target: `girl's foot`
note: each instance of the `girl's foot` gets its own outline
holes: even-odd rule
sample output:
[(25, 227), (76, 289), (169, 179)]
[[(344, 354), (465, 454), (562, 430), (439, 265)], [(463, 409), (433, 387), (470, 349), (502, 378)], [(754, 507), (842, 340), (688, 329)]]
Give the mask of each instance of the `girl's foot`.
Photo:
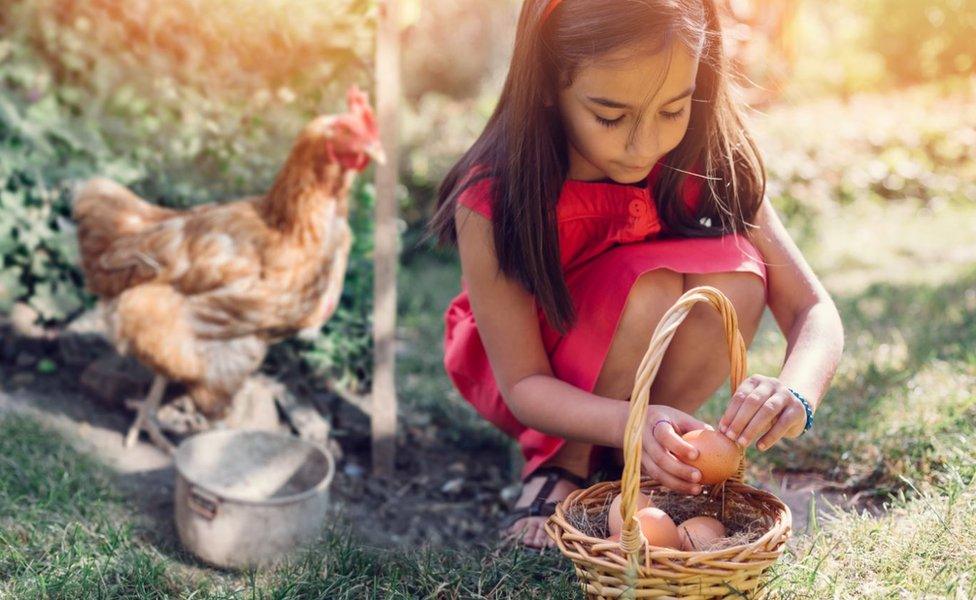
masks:
[(561, 467), (555, 466), (544, 466), (535, 470), (523, 480), (522, 493), (509, 515), (503, 519), (500, 529), (504, 539), (516, 539), (526, 546), (532, 548), (546, 548), (554, 546), (554, 542), (545, 532), (544, 525), (550, 515), (554, 514), (556, 504), (564, 499), (573, 491), (587, 485), (586, 479)]

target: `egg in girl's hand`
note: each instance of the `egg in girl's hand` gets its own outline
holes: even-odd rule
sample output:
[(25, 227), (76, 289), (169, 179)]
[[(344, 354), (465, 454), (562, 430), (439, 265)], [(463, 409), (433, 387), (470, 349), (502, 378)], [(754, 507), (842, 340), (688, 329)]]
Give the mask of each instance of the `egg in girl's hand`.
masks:
[(700, 516), (687, 519), (677, 527), (681, 544), (680, 549), (687, 551), (699, 551), (709, 547), (715, 540), (726, 536), (726, 528), (719, 520), (707, 516)]
[(697, 468), (701, 473), (700, 484), (717, 484), (723, 482), (736, 473), (738, 469), (744, 453), (743, 448), (718, 431), (705, 429), (688, 431), (681, 437), (699, 451), (698, 457), (693, 460), (684, 459), (686, 463)]
[[(621, 494), (617, 494), (612, 501), (609, 508), (608, 517), (608, 529), (611, 534), (618, 533), (622, 530), (622, 518), (620, 509), (622, 496)], [(650, 497), (638, 491), (636, 511), (654, 504), (650, 501)]]
[(649, 545), (679, 549), (681, 543), (677, 527), (667, 513), (656, 507), (651, 506), (642, 509), (636, 513), (635, 517), (639, 522), (641, 531)]

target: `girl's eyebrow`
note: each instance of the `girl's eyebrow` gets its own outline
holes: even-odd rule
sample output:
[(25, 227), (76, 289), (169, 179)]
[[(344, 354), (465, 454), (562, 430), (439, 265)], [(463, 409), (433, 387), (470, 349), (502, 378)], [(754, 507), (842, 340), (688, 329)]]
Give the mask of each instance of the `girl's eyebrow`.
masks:
[[(585, 96), (588, 100), (597, 104), (611, 108), (620, 109), (629, 109), (633, 107), (631, 105), (610, 99), (601, 97)], [(662, 106), (669, 104), (693, 94), (695, 90), (695, 85), (692, 85), (683, 92), (663, 103)]]

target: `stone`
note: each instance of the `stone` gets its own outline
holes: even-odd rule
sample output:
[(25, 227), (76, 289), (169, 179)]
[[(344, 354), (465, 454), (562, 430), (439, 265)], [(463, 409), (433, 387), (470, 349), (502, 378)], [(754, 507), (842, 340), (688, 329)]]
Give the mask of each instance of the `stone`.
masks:
[(39, 314), (35, 309), (24, 303), (19, 302), (14, 304), (9, 313), (9, 322), (13, 329), (15, 335), (33, 338), (44, 336), (45, 330), (38, 325)]
[(17, 354), (15, 361), (15, 366), (19, 369), (29, 369), (34, 367), (39, 360), (39, 357), (27, 351), (22, 351)]
[(462, 490), (465, 482), (465, 478), (459, 477), (447, 481), (442, 486), (440, 491), (445, 494), (457, 494)]
[(365, 473), (365, 469), (361, 466), (355, 463), (349, 462), (344, 466), (343, 471), (347, 476), (354, 478), (359, 478), (363, 477)]
[(249, 377), (235, 395), (226, 415), (221, 421), (224, 426), (234, 429), (252, 429), (274, 431), (282, 431), (286, 429), (281, 422), (276, 405), (276, 391), (279, 384), (271, 378), (258, 374)]

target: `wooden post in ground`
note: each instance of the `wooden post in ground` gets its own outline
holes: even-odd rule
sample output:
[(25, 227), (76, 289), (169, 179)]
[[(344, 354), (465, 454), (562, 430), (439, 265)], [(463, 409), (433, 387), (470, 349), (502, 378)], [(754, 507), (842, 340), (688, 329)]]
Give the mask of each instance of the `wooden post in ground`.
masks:
[(387, 476), (393, 474), (395, 451), (397, 403), (395, 384), (396, 285), (399, 239), (397, 227), (398, 107), (400, 91), (399, 46), (399, 29), (397, 0), (379, 0), (378, 29), (376, 51), (376, 78), (378, 122), (382, 144), (387, 157), (386, 165), (377, 165), (376, 181), (374, 264), (374, 305), (373, 320), (374, 366), (371, 411), (373, 476)]

